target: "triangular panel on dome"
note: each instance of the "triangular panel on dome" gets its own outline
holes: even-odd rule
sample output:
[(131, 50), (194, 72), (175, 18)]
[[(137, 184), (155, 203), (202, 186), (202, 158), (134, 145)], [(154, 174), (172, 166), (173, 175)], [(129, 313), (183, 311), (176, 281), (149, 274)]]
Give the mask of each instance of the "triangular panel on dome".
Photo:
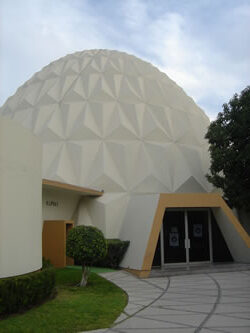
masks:
[(56, 80), (58, 81), (48, 90), (46, 94), (51, 97), (54, 101), (59, 102), (61, 98), (61, 94), (62, 84), (60, 80)]
[(136, 64), (136, 61), (134, 61), (133, 57), (123, 57), (124, 65), (123, 71), (127, 74), (125, 75), (134, 76), (138, 76), (139, 73), (138, 68)]
[(79, 58), (79, 68), (80, 72), (82, 72), (86, 70), (86, 69), (90, 64), (92, 60), (92, 57), (87, 55), (86, 55), (83, 57)]
[(190, 176), (187, 180), (187, 181), (182, 184), (177, 190), (176, 188), (176, 193), (191, 193), (189, 192), (202, 193), (207, 191), (203, 188), (203, 186), (194, 178), (196, 177)]
[(32, 107), (32, 106), (31, 102), (28, 101), (25, 97), (25, 96), (21, 98), (20, 99), (18, 105), (19, 109), (24, 109)]
[(65, 65), (65, 61), (61, 61), (63, 60), (59, 61), (55, 61), (53, 64), (53, 66), (51, 66), (51, 72), (57, 75), (58, 76), (60, 76), (62, 73), (63, 69)]
[(200, 114), (195, 114), (197, 115), (191, 114), (187, 115), (190, 119), (193, 134), (200, 146), (206, 143), (207, 142), (205, 138), (205, 132), (206, 134), (208, 129), (209, 123), (209, 121), (205, 121), (206, 117), (207, 119), (206, 115)]
[(51, 143), (46, 143), (45, 142), (43, 156), (44, 154), (43, 173), (43, 177), (48, 179), (52, 179), (56, 180), (55, 176), (58, 168), (59, 167), (61, 151), (63, 146), (63, 142), (53, 142)]
[(38, 135), (44, 131), (48, 126), (47, 126), (57, 106), (55, 103), (54, 105), (44, 106), (42, 106), (33, 110), (34, 115), (35, 119), (34, 126), (33, 131), (34, 129), (34, 133)]
[[(38, 96), (37, 100), (38, 104), (41, 100), (44, 100), (43, 97), (52, 87), (54, 85), (55, 85), (58, 80), (57, 78), (51, 78), (53, 79), (48, 79), (44, 81), (43, 82), (42, 86), (39, 92), (39, 96)], [(50, 96), (52, 100), (54, 99)]]
[(60, 153), (61, 148), (63, 144), (62, 142), (45, 142), (43, 145), (43, 178), (48, 179), (50, 179), (56, 171), (58, 163), (58, 160)]
[(103, 118), (104, 136), (106, 137), (109, 135), (116, 129), (120, 126), (121, 122), (120, 116), (119, 113), (119, 106), (116, 102), (113, 102), (109, 103), (105, 103), (103, 106)]
[(158, 131), (159, 142), (161, 137), (161, 140), (164, 135), (164, 139), (162, 140), (170, 141), (172, 140), (170, 138), (165, 131), (165, 134), (164, 131), (162, 127), (157, 120), (156, 121), (154, 115), (153, 117), (153, 113), (146, 105), (145, 110), (143, 113), (142, 126), (142, 132), (143, 138), (147, 138), (153, 133), (155, 134), (152, 136), (156, 137)]
[(182, 137), (189, 131), (189, 128), (187, 124), (189, 124), (189, 120), (186, 113), (180, 111), (175, 109), (170, 109), (169, 112), (169, 117), (171, 124), (171, 135), (174, 141), (177, 142)]
[(62, 137), (57, 134), (53, 129), (47, 127), (45, 128), (39, 133), (39, 137), (41, 138), (44, 143), (47, 142), (52, 142), (56, 141), (60, 142), (62, 139)]
[(65, 63), (65, 65), (63, 69), (63, 74), (67, 76), (73, 76), (79, 73), (81, 68), (80, 65), (79, 60), (76, 58), (71, 58), (73, 59), (68, 59)]
[[(40, 81), (32, 84), (32, 89), (29, 89), (29, 87), (26, 88), (25, 91), (23, 98), (29, 103), (27, 104), (34, 106), (36, 102), (40, 92), (42, 86), (42, 82)], [(19, 107), (23, 106), (22, 105), (22, 102), (20, 101)]]
[(157, 80), (153, 80), (147, 79), (148, 80), (144, 80), (145, 95), (146, 101), (150, 104), (154, 105), (154, 104), (159, 106), (159, 105), (163, 106), (166, 105), (166, 100), (164, 95), (159, 87), (159, 82), (158, 84)]
[(61, 112), (62, 116), (62, 121), (64, 134), (66, 138), (69, 138), (72, 132), (76, 122), (79, 116), (83, 110), (84, 109), (84, 105), (81, 104), (83, 103), (74, 103), (73, 105), (71, 104), (61, 104), (60, 107)]
[(94, 123), (96, 128), (100, 136), (103, 136), (103, 131), (104, 133), (103, 126), (103, 120), (104, 116), (103, 111), (103, 104), (101, 103), (91, 101), (87, 103), (86, 112), (86, 124), (88, 125), (93, 120), (94, 122), (92, 126), (93, 126), (94, 129)]
[(103, 173), (103, 174), (95, 179), (90, 185), (92, 187), (102, 189), (106, 192), (124, 192), (125, 190), (120, 184), (114, 181), (113, 177), (109, 177), (109, 176)]
[(105, 122), (105, 137), (112, 140), (134, 140), (137, 138), (137, 134), (133, 126), (132, 126), (130, 121), (128, 121), (128, 117), (125, 116), (125, 114), (121, 108), (121, 107), (120, 103), (116, 103), (118, 104), (113, 105), (112, 111), (108, 111), (110, 112), (104, 114)]
[[(90, 181), (95, 178), (94, 177), (95, 173), (100, 174), (101, 174), (102, 168), (103, 168), (103, 164), (101, 160), (100, 159), (98, 160), (97, 156), (101, 148), (102, 143), (99, 141), (95, 140), (89, 141), (86, 140), (77, 142), (81, 147), (82, 151), (81, 162), (82, 167), (81, 169), (81, 173), (80, 184), (84, 184), (84, 186), (87, 186)], [(96, 163), (100, 162), (100, 164), (99, 165)]]
[(140, 103), (142, 102), (142, 98), (141, 97), (130, 83), (128, 79), (124, 76), (121, 82), (121, 84), (119, 94), (119, 101), (133, 104), (134, 103)]
[(134, 133), (138, 136), (140, 135), (140, 129), (139, 122), (135, 106), (133, 104), (123, 103), (119, 103), (120, 111), (121, 118), (122, 118), (124, 122), (130, 125), (129, 128), (132, 128)]
[(154, 119), (157, 125), (164, 131), (171, 141), (172, 141), (172, 139), (171, 132), (172, 134), (171, 128), (171, 124), (169, 114), (169, 110), (167, 107), (163, 107), (154, 105), (148, 105), (147, 108), (151, 114), (151, 115)]
[(63, 126), (62, 113), (58, 105), (54, 106), (53, 107), (53, 112), (48, 121), (46, 125), (47, 125), (47, 129), (46, 127), (42, 132), (41, 130), (41, 136), (47, 141), (45, 137), (44, 136), (46, 130), (50, 130), (53, 133), (59, 138), (61, 138), (61, 139), (65, 137), (64, 129)]
[(113, 92), (112, 92), (110, 88), (105, 81), (106, 80), (103, 80), (101, 76), (100, 76), (94, 88), (95, 89), (92, 89), (90, 96), (93, 101), (106, 102), (112, 101), (115, 100), (115, 96)]
[(124, 168), (125, 159), (124, 154), (124, 146), (110, 142), (106, 142), (103, 144), (104, 154), (104, 171), (106, 175), (110, 177), (125, 190), (127, 187), (126, 176)]
[(179, 188), (192, 174), (189, 166), (183, 154), (179, 149), (178, 145), (174, 144), (168, 144), (170, 145), (166, 145), (166, 156), (168, 163), (168, 167), (173, 180), (173, 192), (175, 192), (177, 188)]
[(167, 187), (169, 191), (173, 191), (173, 177), (170, 163), (169, 162), (169, 158), (171, 158), (168, 154), (169, 148), (171, 148), (171, 144), (167, 144), (165, 143), (161, 144), (157, 143), (145, 143), (145, 149), (151, 161), (152, 169), (152, 174), (163, 184)]
[(61, 81), (61, 92), (60, 97), (62, 101), (63, 99), (63, 102), (67, 102), (64, 99), (64, 97), (66, 93), (71, 87), (72, 86), (74, 81), (76, 80), (78, 76), (76, 75), (68, 75), (63, 77), (62, 77), (60, 81)]
[(78, 92), (72, 89), (69, 89), (65, 94), (63, 100), (64, 103), (71, 103), (80, 102), (84, 102), (86, 98)]
[(170, 189), (158, 179), (153, 175), (149, 175), (138, 184), (136, 184), (136, 186), (131, 189), (133, 193), (166, 193), (170, 192)]
[(74, 82), (71, 89), (79, 95), (82, 96), (85, 100), (88, 96), (88, 90), (87, 90), (84, 78), (81, 76), (79, 76)]
[(115, 165), (112, 160), (112, 158), (105, 147), (105, 143), (102, 143), (99, 148), (92, 163), (92, 167), (89, 171), (87, 178), (88, 186), (98, 188), (104, 188), (101, 182), (102, 180), (105, 184), (106, 187), (109, 179), (110, 184), (113, 192), (116, 187), (116, 191), (124, 191), (124, 183), (121, 177), (118, 173)]
[(179, 149), (182, 153), (188, 165), (192, 175), (195, 175), (196, 179), (199, 180), (200, 183), (204, 182), (205, 179), (202, 166), (202, 159), (203, 155), (202, 153), (202, 149), (197, 147), (192, 147), (185, 145), (179, 145), (178, 147)]
[(40, 97), (37, 103), (37, 106), (41, 106), (46, 105), (53, 104), (58, 102), (58, 100), (50, 95), (49, 93), (45, 93), (44, 95)]
[(86, 72), (82, 73), (83, 79), (84, 77), (84, 82), (86, 83), (86, 87), (88, 90), (88, 97), (90, 97), (92, 93), (95, 89), (96, 86), (100, 80), (100, 73), (84, 73)]
[[(203, 123), (200, 116), (195, 117), (191, 114), (187, 113), (185, 113), (185, 119), (187, 131), (183, 135), (178, 138), (177, 142), (180, 143), (188, 145), (200, 147), (205, 141), (204, 136), (205, 130), (206, 132), (206, 127), (203, 126)], [(182, 111), (181, 114), (183, 114)]]
[(103, 143), (99, 143), (98, 145), (98, 149), (95, 149), (95, 152), (94, 156), (91, 156), (91, 161), (92, 159), (91, 166), (88, 170), (88, 173), (86, 179), (86, 185), (90, 187), (91, 187), (91, 185), (97, 177), (101, 176), (103, 172), (104, 168), (104, 158)]
[(84, 140), (99, 140), (100, 138), (100, 136), (94, 132), (90, 128), (83, 125), (73, 131), (69, 138), (71, 140), (79, 141)]
[(120, 69), (119, 70), (119, 66), (117, 66), (117, 62), (116, 64), (110, 56), (109, 56), (108, 60), (105, 65), (104, 70), (105, 71), (107, 75), (111, 75), (120, 74), (122, 73)]
[[(72, 140), (96, 140), (100, 139), (101, 136), (100, 129), (98, 128), (93, 115), (93, 109), (92, 111), (86, 102), (82, 109), (75, 118), (74, 124), (71, 130), (69, 138)], [(81, 106), (80, 103), (78, 107), (80, 111)]]
[(200, 143), (194, 135), (192, 127), (189, 127), (187, 132), (180, 136), (176, 142), (179, 144), (194, 146), (199, 146), (200, 144)]
[(110, 55), (110, 61), (112, 65), (115, 68), (121, 73), (123, 72), (124, 64), (123, 60), (122, 60), (120, 56), (115, 53), (111, 54)]
[(110, 140), (126, 140), (124, 141), (137, 140), (138, 138), (138, 136), (133, 132), (135, 131), (128, 128), (128, 127), (122, 124), (121, 125), (113, 130), (111, 134), (109, 134), (106, 138)]
[(145, 99), (145, 93), (144, 84), (142, 88), (142, 86), (138, 77), (126, 76), (126, 79), (129, 85), (131, 90), (139, 97), (141, 101), (144, 101)]
[(78, 184), (74, 166), (73, 167), (73, 162), (69, 153), (69, 147), (65, 143), (61, 148), (58, 157), (58, 162), (57, 167), (55, 172), (55, 176), (59, 177), (63, 182), (71, 184)]
[(110, 91), (112, 96), (116, 99), (118, 95), (116, 89), (116, 83), (114, 75), (111, 73), (105, 73), (105, 76), (102, 76), (102, 79), (103, 85), (107, 87), (108, 91)]
[(54, 77), (51, 77), (51, 69), (50, 65), (45, 66), (41, 71), (40, 71), (36, 73), (37, 79), (42, 80), (40, 81), (44, 81), (48, 79), (53, 79), (51, 78), (56, 79), (58, 76), (54, 73), (52, 76)]
[(76, 181), (75, 184), (80, 184), (81, 175), (81, 171), (83, 167), (82, 162), (83, 162), (82, 155), (82, 145), (77, 142), (68, 142), (67, 144), (66, 142), (65, 148), (67, 151), (68, 156), (71, 162), (73, 172), (75, 176)]
[(131, 163), (128, 171), (129, 175), (129, 183), (130, 189), (134, 188), (135, 184), (138, 184), (151, 174), (152, 168), (151, 161), (148, 155), (143, 142), (139, 143), (138, 141), (138, 144), (134, 144), (127, 147), (130, 149), (129, 155), (127, 154), (126, 158), (130, 158), (130, 163)]
[(98, 55), (95, 55), (92, 61), (91, 66), (92, 66), (97, 70), (101, 72), (103, 72), (106, 64), (108, 60), (108, 59), (107, 55), (100, 54), (96, 54)]
[(147, 141), (158, 142), (167, 143), (165, 142), (170, 142), (172, 141), (169, 137), (161, 128), (154, 128), (151, 132), (144, 136), (144, 139)]

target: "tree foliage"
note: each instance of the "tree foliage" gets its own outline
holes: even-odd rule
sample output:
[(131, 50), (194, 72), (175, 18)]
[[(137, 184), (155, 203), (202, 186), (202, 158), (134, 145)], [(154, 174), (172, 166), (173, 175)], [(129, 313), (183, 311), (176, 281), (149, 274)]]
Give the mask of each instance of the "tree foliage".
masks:
[(211, 161), (210, 174), (206, 176), (210, 182), (215, 186), (223, 190), (225, 199), (227, 199), (230, 205), (237, 208), (250, 210), (250, 85), (242, 91), (240, 95), (235, 94), (231, 100), (223, 105), (223, 112), (219, 113), (216, 120), (211, 123), (205, 136), (208, 140), (210, 145), (209, 149), (211, 157)]
[(95, 262), (101, 259), (106, 256), (107, 252), (107, 244), (102, 232), (98, 229), (94, 227), (90, 226), (85, 226), (81, 225), (71, 229), (67, 237), (66, 246), (66, 252), (67, 256), (71, 257), (82, 265), (82, 273), (83, 271), (82, 279), (79, 286), (86, 286), (88, 277), (89, 276), (90, 268)]

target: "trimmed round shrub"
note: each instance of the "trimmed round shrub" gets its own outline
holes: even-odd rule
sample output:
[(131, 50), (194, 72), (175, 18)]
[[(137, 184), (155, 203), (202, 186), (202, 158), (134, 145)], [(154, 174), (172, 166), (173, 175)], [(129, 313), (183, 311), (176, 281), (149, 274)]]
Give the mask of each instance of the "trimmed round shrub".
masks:
[(78, 226), (71, 229), (68, 234), (66, 244), (66, 252), (67, 256), (74, 258), (74, 260), (82, 265), (83, 276), (79, 286), (86, 286), (89, 273), (89, 267), (99, 260), (106, 256), (107, 252), (107, 246), (106, 241), (101, 231), (95, 227), (91, 226)]

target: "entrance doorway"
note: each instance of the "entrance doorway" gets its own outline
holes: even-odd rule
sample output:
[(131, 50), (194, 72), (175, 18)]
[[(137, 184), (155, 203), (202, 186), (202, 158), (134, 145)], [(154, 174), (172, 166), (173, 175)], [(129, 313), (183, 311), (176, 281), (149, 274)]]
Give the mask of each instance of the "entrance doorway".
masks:
[(187, 209), (177, 210), (167, 209), (165, 212), (160, 236), (161, 238), (161, 266), (173, 264), (183, 264), (208, 263), (212, 262), (212, 245), (211, 222), (210, 211), (207, 209)]

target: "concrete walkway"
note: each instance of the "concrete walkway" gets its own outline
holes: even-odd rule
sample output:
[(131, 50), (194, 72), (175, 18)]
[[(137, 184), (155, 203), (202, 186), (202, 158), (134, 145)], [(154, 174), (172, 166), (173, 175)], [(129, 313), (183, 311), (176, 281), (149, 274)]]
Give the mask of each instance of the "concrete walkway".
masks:
[(115, 332), (118, 333), (128, 333), (157, 333), (170, 332), (177, 333), (202, 332), (206, 333), (217, 332), (233, 332), (237, 333), (250, 332), (250, 271), (246, 271), (215, 273), (207, 273), (196, 275), (188, 275), (143, 279), (139, 279), (124, 271), (100, 274), (114, 283), (119, 286), (127, 292), (129, 297), (128, 304), (124, 311), (111, 328), (92, 331), (90, 332), (107, 333)]

